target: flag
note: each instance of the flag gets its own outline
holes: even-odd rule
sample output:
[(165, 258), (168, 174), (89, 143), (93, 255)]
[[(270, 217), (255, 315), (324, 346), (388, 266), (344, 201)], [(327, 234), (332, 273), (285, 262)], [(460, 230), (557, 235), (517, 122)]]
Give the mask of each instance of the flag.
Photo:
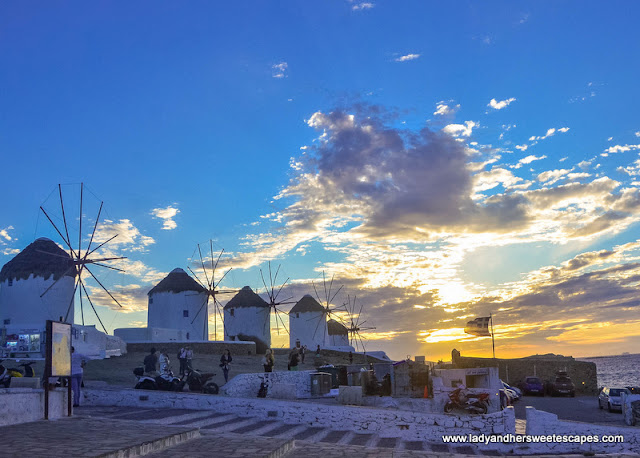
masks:
[(480, 317), (468, 322), (465, 328), (464, 327), (464, 332), (470, 334), (477, 336), (491, 336), (489, 329), (489, 322), (492, 317)]

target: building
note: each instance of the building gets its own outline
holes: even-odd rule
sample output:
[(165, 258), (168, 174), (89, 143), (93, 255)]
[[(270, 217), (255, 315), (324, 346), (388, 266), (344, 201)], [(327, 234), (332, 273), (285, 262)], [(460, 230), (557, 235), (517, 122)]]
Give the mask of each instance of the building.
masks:
[(262, 353), (271, 346), (271, 333), (270, 316), (271, 308), (269, 304), (265, 301), (248, 286), (244, 286), (224, 307), (224, 340), (233, 341), (254, 341), (256, 344), (256, 353)]
[(289, 313), (290, 348), (296, 347), (297, 342), (311, 350), (315, 350), (319, 344), (322, 349), (327, 346), (327, 325), (324, 307), (310, 295), (307, 294), (295, 304)]
[(349, 340), (348, 329), (344, 325), (337, 321), (333, 319), (329, 319), (327, 322), (327, 345), (330, 347), (348, 347), (353, 348), (349, 344)]
[[(158, 328), (167, 331), (160, 333), (164, 336), (174, 336), (174, 340), (208, 340), (208, 318), (207, 291), (181, 268), (177, 268), (173, 270), (148, 293), (148, 329)], [(139, 339), (143, 340), (155, 340), (157, 339)], [(165, 340), (165, 338), (159, 338), (158, 340)]]
[(51, 240), (46, 238), (39, 238), (29, 245), (0, 269), (0, 320), (3, 346), (11, 353), (42, 352), (44, 344), (43, 336), (47, 320), (62, 321), (66, 318), (69, 323), (74, 321), (74, 294), (76, 270), (72, 260), (67, 253)]

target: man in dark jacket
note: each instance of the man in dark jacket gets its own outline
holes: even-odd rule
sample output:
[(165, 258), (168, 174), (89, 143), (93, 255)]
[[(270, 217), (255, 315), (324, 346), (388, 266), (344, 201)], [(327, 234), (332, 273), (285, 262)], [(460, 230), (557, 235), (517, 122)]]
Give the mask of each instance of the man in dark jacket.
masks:
[(156, 354), (156, 349), (151, 347), (150, 354), (145, 357), (144, 360), (144, 366), (145, 372), (149, 373), (158, 371), (157, 370), (158, 358)]

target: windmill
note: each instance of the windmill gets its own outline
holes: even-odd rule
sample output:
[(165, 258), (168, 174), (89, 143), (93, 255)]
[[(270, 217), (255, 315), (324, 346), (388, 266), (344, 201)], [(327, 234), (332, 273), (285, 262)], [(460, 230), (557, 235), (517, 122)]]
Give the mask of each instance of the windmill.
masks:
[(211, 275), (210, 277), (202, 255), (200, 244), (197, 245), (197, 250), (199, 254), (200, 263), (206, 283), (203, 283), (193, 270), (189, 267), (187, 267), (201, 286), (204, 288), (206, 296), (202, 305), (192, 320), (191, 325), (195, 322), (199, 314), (203, 311), (208, 315), (204, 321), (203, 340), (208, 340), (207, 330), (209, 307), (210, 300), (214, 307), (214, 340), (217, 340), (217, 317), (219, 315), (224, 327), (224, 321), (221, 310), (222, 306), (216, 297), (217, 295), (235, 293), (235, 290), (222, 290), (218, 289), (221, 282), (232, 269), (228, 269), (216, 283), (215, 278), (216, 270), (223, 253), (224, 249), (221, 250), (215, 262), (213, 260), (213, 241), (209, 240), (210, 244)]
[(315, 328), (313, 336), (314, 339), (322, 323), (322, 331), (326, 337), (327, 327), (327, 319), (332, 317), (332, 315), (337, 317), (341, 321), (339, 314), (335, 311), (338, 309), (334, 305), (332, 309), (332, 303), (336, 296), (342, 289), (344, 285), (342, 285), (332, 294), (334, 276), (332, 276), (328, 286), (324, 270), (322, 274), (323, 278), (324, 300), (322, 300), (316, 287), (315, 282), (312, 283), (316, 296), (323, 309), (322, 314), (317, 319), (318, 321)]
[(84, 184), (80, 183), (80, 190), (78, 238), (77, 250), (72, 244), (66, 217), (62, 188), (59, 183), (58, 189), (64, 234), (54, 222), (42, 205), (40, 209), (56, 231), (69, 251), (68, 257), (54, 253), (42, 251), (42, 253), (67, 259), (70, 267), (40, 295), (41, 298), (46, 294), (63, 278), (72, 271), (75, 278), (74, 288), (64, 320), (67, 323), (77, 290), (79, 293), (79, 299), (83, 326), (85, 323), (83, 305), (83, 292), (106, 334), (108, 333), (94, 306), (83, 279), (83, 274), (85, 270), (118, 306), (123, 307), (89, 268), (89, 264), (121, 272), (125, 270), (104, 264), (104, 262), (125, 259), (127, 257), (102, 257), (92, 258), (88, 257), (117, 237), (117, 233), (92, 249), (92, 246), (103, 208), (104, 202), (101, 200), (98, 212), (88, 244), (83, 250), (82, 224), (83, 216), (83, 204)]
[[(290, 334), (280, 314), (284, 314), (284, 312), (277, 307), (282, 305), (293, 304), (296, 302), (291, 300), (293, 296), (287, 298), (279, 302), (277, 299), (282, 290), (289, 280), (289, 277), (284, 281), (280, 287), (276, 290), (277, 282), (277, 278), (281, 267), (279, 264), (274, 276), (272, 273), (271, 264), (269, 260), (268, 265), (270, 283), (268, 287), (266, 284), (262, 269), (260, 269), (260, 275), (268, 297), (268, 303), (272, 312), (275, 316), (276, 327), (278, 335), (280, 335), (280, 329), (278, 323), (279, 320), (287, 334)], [(270, 325), (271, 312), (266, 318), (265, 323), (265, 328)]]
[(355, 313), (357, 307), (356, 302), (357, 297), (355, 295), (352, 303), (350, 296), (348, 296), (348, 301), (345, 305), (348, 311), (349, 321), (347, 328), (350, 344), (356, 348), (357, 352), (360, 345), (366, 356), (366, 351), (363, 338), (359, 331), (364, 331), (376, 329), (377, 328), (369, 326), (367, 327), (362, 326), (368, 321), (366, 320), (361, 321), (363, 308), (364, 304), (361, 304), (357, 316)]

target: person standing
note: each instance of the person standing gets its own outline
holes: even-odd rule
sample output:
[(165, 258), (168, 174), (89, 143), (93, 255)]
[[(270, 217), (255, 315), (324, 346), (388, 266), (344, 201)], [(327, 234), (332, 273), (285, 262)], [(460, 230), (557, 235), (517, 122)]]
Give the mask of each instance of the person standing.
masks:
[(190, 371), (194, 370), (193, 369), (192, 362), (193, 356), (193, 352), (190, 346), (188, 346), (187, 345), (185, 354), (186, 356), (186, 360), (185, 364), (187, 369)]
[(349, 353), (349, 364), (353, 364), (353, 354), (351, 350)]
[(318, 343), (316, 353), (316, 357), (320, 357), (321, 355), (321, 349), (319, 344)]
[(300, 361), (303, 365), (305, 360), (306, 346), (302, 346), (299, 351), (300, 357)]
[(85, 356), (75, 352), (75, 349), (72, 345), (71, 350), (72, 351), (71, 358), (71, 385), (73, 393), (73, 407), (79, 407), (80, 395), (80, 391), (82, 383), (83, 374), (83, 370), (86, 360)]
[(186, 351), (187, 351), (185, 347), (181, 347), (179, 351), (178, 352), (178, 356), (180, 367), (179, 371), (180, 375), (184, 375), (186, 367)]
[(158, 360), (160, 366), (160, 370), (161, 374), (167, 374), (169, 371), (169, 366), (170, 362), (169, 358), (165, 349), (163, 349), (160, 354), (160, 356)]
[(271, 349), (267, 349), (265, 355), (263, 359), (263, 363), (264, 371), (267, 372), (272, 372), (275, 361), (275, 359), (273, 353)]
[(144, 366), (145, 373), (153, 373), (157, 371), (158, 358), (156, 353), (156, 349), (152, 347), (150, 350), (150, 354), (145, 357), (143, 362)]
[(231, 350), (226, 349), (220, 359), (220, 367), (222, 368), (226, 384), (228, 381), (229, 372), (230, 368), (230, 364), (232, 361), (232, 357), (230, 351)]
[(289, 358), (289, 370), (292, 371), (298, 371), (298, 367), (299, 357), (298, 350), (299, 349), (295, 348), (291, 351)]

